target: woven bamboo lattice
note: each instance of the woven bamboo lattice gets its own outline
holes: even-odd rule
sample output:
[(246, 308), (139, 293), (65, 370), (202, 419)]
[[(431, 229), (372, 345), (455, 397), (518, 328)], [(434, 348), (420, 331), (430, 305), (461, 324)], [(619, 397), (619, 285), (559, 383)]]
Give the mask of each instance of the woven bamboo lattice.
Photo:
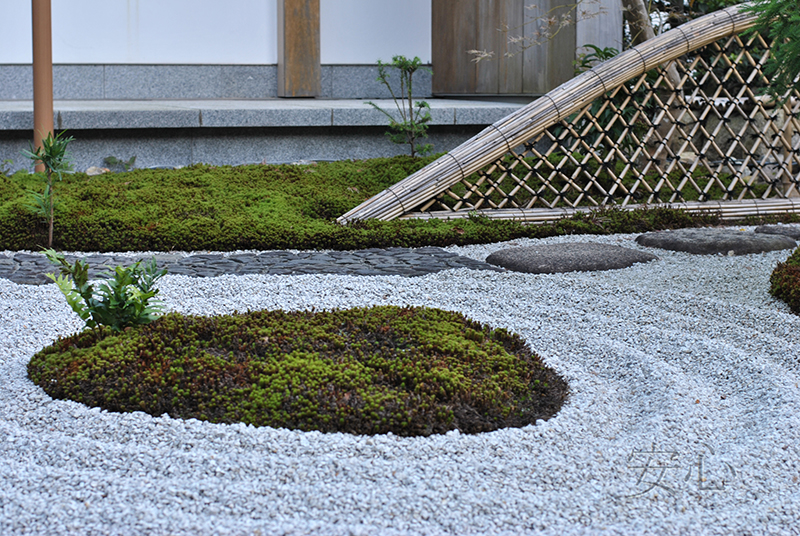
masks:
[[(741, 35), (756, 19), (735, 6), (689, 22), (598, 65), (490, 127), (421, 170), (342, 216), (340, 222), (364, 218), (393, 219), (399, 217), (461, 217), (476, 213), (496, 218), (542, 221), (604, 206), (632, 208), (644, 205), (678, 206), (690, 210), (719, 210), (724, 218), (800, 210), (800, 93), (796, 92), (780, 107), (762, 94), (769, 82), (761, 70), (770, 48), (759, 34)], [(680, 82), (667, 75), (669, 65), (675, 65)]]

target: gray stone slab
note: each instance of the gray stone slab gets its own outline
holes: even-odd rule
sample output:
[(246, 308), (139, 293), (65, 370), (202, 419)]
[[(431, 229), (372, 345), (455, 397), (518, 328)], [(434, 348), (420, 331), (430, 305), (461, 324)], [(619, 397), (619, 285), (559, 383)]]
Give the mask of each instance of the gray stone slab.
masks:
[[(270, 127), (358, 126), (386, 126), (389, 118), (362, 100), (289, 99), (235, 100), (206, 99), (202, 100), (122, 100), (96, 99), (92, 100), (57, 100), (54, 104), (55, 127), (74, 130), (109, 129), (233, 128)], [(461, 124), (484, 125), (503, 117), (521, 106), (516, 104), (489, 106), (484, 102), (429, 99), (432, 126)], [(31, 101), (2, 101), (0, 105), (0, 130), (32, 130), (33, 105)], [(373, 103), (399, 118), (394, 100), (374, 98)]]
[(654, 255), (631, 249), (613, 245), (594, 243), (569, 243), (511, 248), (495, 252), (487, 257), (486, 262), (493, 265), (500, 266), (513, 271), (529, 273), (559, 273), (577, 271), (595, 271), (626, 268), (636, 263), (647, 262), (657, 259)]
[(53, 65), (53, 95), (55, 99), (104, 99), (104, 67), (100, 65)]
[[(377, 81), (378, 71), (377, 66), (369, 65), (330, 65), (331, 77), (331, 98), (340, 99), (374, 99), (391, 98), (391, 93), (383, 84)], [(413, 95), (415, 99), (422, 99), (429, 98), (432, 94), (432, 76), (428, 73), (421, 70), (414, 73), (412, 83)], [(399, 94), (399, 74), (395, 69), (387, 68), (388, 78), (393, 87), (395, 94)]]
[(330, 109), (300, 107), (294, 108), (269, 108), (255, 109), (242, 107), (234, 109), (202, 109), (202, 127), (292, 127), (331, 126), (332, 114)]
[[(210, 65), (56, 64), (54, 68), (54, 93), (57, 99), (92, 99), (96, 98), (119, 99), (261, 99), (277, 97), (277, 65)], [(377, 81), (377, 67), (373, 65), (322, 65), (321, 70), (321, 84), (320, 97), (352, 99), (389, 98), (390, 92)], [(32, 67), (28, 65), (0, 65), (0, 100), (32, 100)], [(430, 74), (419, 70), (414, 76), (414, 98), (427, 98), (431, 96), (432, 80)], [(389, 69), (390, 80), (396, 85), (400, 82), (397, 73)]]
[(723, 229), (705, 228), (689, 228), (646, 233), (636, 237), (636, 242), (643, 246), (699, 254), (709, 254), (742, 255), (787, 249), (796, 247), (797, 243), (789, 236)]
[(517, 110), (521, 106), (514, 104), (506, 104), (501, 103), (491, 106), (479, 106), (471, 107), (463, 106), (454, 109), (455, 117), (454, 123), (461, 125), (488, 125), (496, 122), (504, 118)]
[(782, 225), (765, 225), (756, 227), (754, 231), (755, 233), (774, 234), (788, 236), (796, 241), (800, 241), (800, 225), (796, 225), (786, 224)]
[(337, 126), (357, 125), (364, 126), (383, 126), (388, 125), (388, 117), (379, 111), (373, 108), (364, 101), (363, 107), (355, 108), (335, 108), (331, 109), (332, 125)]
[(334, 67), (330, 65), (322, 65), (320, 73), (320, 93), (319, 97), (324, 98), (332, 98), (333, 92), (333, 73)]
[(5, 130), (33, 130), (33, 111), (0, 111), (0, 129)]
[(219, 67), (220, 73), (219, 94), (213, 97), (223, 99), (261, 99), (277, 97), (277, 65), (260, 65), (256, 66), (238, 65), (223, 65)]
[(57, 129), (81, 130), (96, 129), (132, 129), (181, 128), (200, 127), (200, 120), (199, 111), (187, 109), (162, 109), (154, 110), (57, 110), (55, 122)]
[[(105, 99), (212, 99), (226, 97), (223, 88), (230, 88), (233, 82), (224, 77), (234, 71), (230, 67), (223, 70), (223, 66), (193, 65), (106, 65), (105, 70)], [(259, 98), (266, 98), (269, 94), (265, 91)]]
[(0, 100), (30, 100), (33, 98), (32, 65), (0, 65)]

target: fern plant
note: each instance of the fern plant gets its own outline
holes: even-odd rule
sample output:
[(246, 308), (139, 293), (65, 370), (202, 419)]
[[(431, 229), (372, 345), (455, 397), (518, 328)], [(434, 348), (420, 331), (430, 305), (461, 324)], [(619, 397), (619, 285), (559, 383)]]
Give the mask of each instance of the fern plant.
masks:
[(62, 255), (51, 249), (43, 251), (50, 262), (60, 266), (60, 275), (47, 274), (57, 285), (71, 308), (85, 323), (86, 327), (93, 328), (103, 325), (118, 333), (129, 326), (151, 323), (163, 312), (163, 306), (160, 301), (152, 299), (160, 292), (155, 287), (155, 282), (167, 273), (166, 269), (158, 270), (155, 257), (144, 267), (138, 262), (129, 267), (117, 266), (113, 272), (107, 272), (104, 276), (113, 276), (99, 286), (96, 293), (93, 285), (89, 283), (88, 266), (85, 261), (78, 259), (72, 266)]

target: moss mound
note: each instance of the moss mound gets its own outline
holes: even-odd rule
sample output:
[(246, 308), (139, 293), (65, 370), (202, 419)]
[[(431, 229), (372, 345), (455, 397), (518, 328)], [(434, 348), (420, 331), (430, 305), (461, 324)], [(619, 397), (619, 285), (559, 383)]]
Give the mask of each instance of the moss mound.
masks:
[(36, 354), (28, 365), (29, 377), (54, 398), (69, 399), (117, 412), (141, 410), (155, 416), (166, 413), (175, 418), (195, 418), (217, 423), (241, 422), (254, 425), (361, 434), (393, 433), (404, 436), (425, 436), (457, 429), (465, 433), (485, 432), (505, 427), (520, 427), (555, 415), (567, 395), (567, 384), (530, 351), (521, 338), (502, 329), (491, 329), (458, 314), (435, 309), (386, 306), (325, 312), (262, 311), (214, 317), (199, 317), (168, 314), (155, 322), (114, 334), (107, 330), (87, 331), (58, 341)]
[(786, 302), (794, 313), (800, 314), (800, 247), (793, 252), (793, 254), (783, 263), (778, 263), (770, 278), (770, 293), (777, 298)]

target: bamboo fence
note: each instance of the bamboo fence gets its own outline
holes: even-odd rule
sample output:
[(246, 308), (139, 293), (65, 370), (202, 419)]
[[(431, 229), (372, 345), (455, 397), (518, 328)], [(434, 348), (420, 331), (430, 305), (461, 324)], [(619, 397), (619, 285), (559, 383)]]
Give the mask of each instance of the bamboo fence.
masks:
[[(716, 211), (726, 218), (800, 211), (800, 93), (795, 91), (781, 106), (760, 94), (769, 83), (761, 69), (769, 53), (769, 44), (756, 33), (741, 34), (754, 25), (756, 17), (735, 6), (692, 20), (588, 70), (498, 122), (435, 161), (338, 218), (341, 224), (356, 219), (455, 218), (478, 214), (493, 218), (540, 222), (608, 206), (631, 209), (647, 205), (678, 207), (691, 211)], [(673, 64), (680, 75), (681, 84), (674, 88), (664, 72)]]

